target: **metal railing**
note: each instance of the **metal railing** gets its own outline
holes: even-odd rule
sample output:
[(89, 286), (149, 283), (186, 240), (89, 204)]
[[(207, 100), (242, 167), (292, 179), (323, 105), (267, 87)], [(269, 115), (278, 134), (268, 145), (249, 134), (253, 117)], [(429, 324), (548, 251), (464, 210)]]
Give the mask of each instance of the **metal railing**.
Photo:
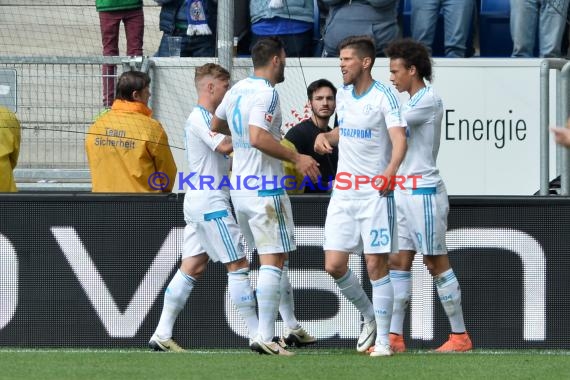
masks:
[(117, 65), (115, 80), (123, 71), (146, 68), (143, 57), (42, 57), (0, 56), (0, 68), (7, 68), (16, 70), (16, 113), (21, 125), (21, 144), (18, 166), (14, 174), (20, 191), (40, 190), (45, 191), (91, 191), (91, 180), (87, 164), (84, 142), (87, 131), (95, 118), (104, 109), (102, 99), (102, 64)]
[[(561, 70), (560, 77), (560, 86), (561, 122), (557, 125), (564, 125), (570, 116), (570, 62), (566, 62)], [(559, 147), (557, 157), (560, 161), (561, 189), (560, 194), (566, 196), (570, 195), (570, 151), (567, 149), (560, 149)]]
[(65, 169), (86, 169), (87, 165), (84, 146), (84, 136), (96, 116), (103, 110), (102, 95), (102, 64), (117, 64), (117, 76), (123, 71), (142, 67), (142, 57), (131, 58), (127, 57), (99, 57), (0, 57), (0, 68), (15, 69), (17, 74), (17, 105), (16, 114), (22, 126), (22, 144), (18, 168)]
[[(550, 169), (550, 148), (549, 144), (550, 138), (549, 127), (551, 126), (550, 117), (550, 76), (551, 70), (556, 70), (556, 125), (563, 125), (568, 117), (568, 84), (567, 86), (569, 72), (568, 61), (564, 59), (544, 59), (541, 64), (540, 79), (540, 185), (539, 196), (549, 195)], [(568, 154), (557, 147), (556, 163), (557, 161), (557, 172), (561, 174), (561, 179), (567, 181), (568, 164), (561, 159), (561, 157)], [(568, 195), (568, 185), (565, 190), (561, 188), (561, 195)]]

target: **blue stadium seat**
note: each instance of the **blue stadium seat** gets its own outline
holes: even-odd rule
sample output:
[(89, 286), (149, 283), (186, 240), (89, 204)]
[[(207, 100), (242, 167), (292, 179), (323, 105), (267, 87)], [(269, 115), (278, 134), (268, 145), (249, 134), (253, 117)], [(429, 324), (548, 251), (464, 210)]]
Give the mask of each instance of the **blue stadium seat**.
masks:
[(513, 49), (513, 43), (510, 31), (510, 0), (481, 0), (481, 4), (479, 21), (480, 57), (510, 57)]

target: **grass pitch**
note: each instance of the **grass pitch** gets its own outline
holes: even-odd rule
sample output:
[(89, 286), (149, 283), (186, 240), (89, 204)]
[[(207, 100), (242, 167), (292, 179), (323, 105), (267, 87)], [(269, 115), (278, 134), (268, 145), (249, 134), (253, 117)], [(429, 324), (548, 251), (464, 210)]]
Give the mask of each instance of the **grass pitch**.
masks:
[(556, 350), (509, 350), (499, 351), (481, 350), (460, 354), (437, 354), (425, 351), (414, 351), (387, 358), (373, 358), (350, 349), (298, 349), (295, 357), (277, 357), (263, 356), (244, 350), (191, 350), (186, 353), (159, 353), (142, 350), (43, 350), (4, 349), (0, 349), (0, 379), (159, 379), (248, 379), (328, 379), (358, 380), (371, 379), (379, 380), (390, 379), (452, 379), (456, 380), (477, 379), (570, 379), (570, 351)]

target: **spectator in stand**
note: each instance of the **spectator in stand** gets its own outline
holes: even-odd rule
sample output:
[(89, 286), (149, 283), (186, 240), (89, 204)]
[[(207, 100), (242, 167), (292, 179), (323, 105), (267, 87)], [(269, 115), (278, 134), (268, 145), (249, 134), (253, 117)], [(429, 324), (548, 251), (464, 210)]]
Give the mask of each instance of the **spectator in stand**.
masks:
[(260, 39), (269, 36), (279, 36), (285, 46), (286, 55), (290, 57), (309, 57), (314, 55), (313, 26), (314, 4), (313, 0), (298, 0), (291, 2), (283, 0), (250, 0), (250, 10), (252, 37), (251, 47)]
[(466, 56), (468, 36), (471, 31), (475, 6), (475, 0), (411, 0), (411, 30), (412, 38), (420, 42), (427, 47), (430, 54), (431, 54), (434, 41), (436, 26), (440, 12), (443, 13), (444, 21), (444, 40), (445, 56), (449, 58), (463, 58)]
[(6, 107), (0, 107), (0, 192), (17, 192), (17, 188), (14, 180), (13, 171), (17, 164), (20, 147), (20, 124), (14, 113)]
[(368, 35), (374, 39), (376, 50), (376, 56), (384, 56), (383, 50), (389, 43), (397, 38), (399, 33), (399, 28), (397, 19), (398, 9), (398, 0), (324, 0), (322, 2), (330, 8), (325, 25), (324, 38), (324, 47), (323, 56), (328, 57), (339, 57), (339, 51), (338, 46), (341, 41), (347, 37), (355, 35)]
[(168, 142), (166, 134), (160, 123), (152, 118), (152, 112), (147, 105), (150, 95), (150, 77), (146, 73), (134, 71), (126, 71), (119, 77), (117, 85), (117, 95), (110, 111), (99, 117), (89, 129), (85, 144), (92, 180), (92, 192), (171, 192), (174, 183), (176, 172), (176, 166)]
[[(144, 21), (143, 6), (143, 0), (96, 0), (96, 9), (99, 13), (100, 25), (102, 39), (103, 51), (103, 56), (119, 56), (119, 40), (120, 24), (122, 20), (124, 25), (127, 44), (127, 56), (142, 56), (143, 52)], [(115, 94), (115, 83), (116, 69), (115, 65), (103, 65), (102, 71), (103, 81), (103, 99), (104, 107), (108, 108), (112, 105)]]
[(216, 41), (215, 37), (217, 14), (217, 3), (213, 0), (200, 0), (196, 1), (186, 0), (153, 0), (161, 6), (159, 27), (163, 34), (156, 57), (166, 57), (170, 55), (168, 41), (169, 37), (178, 36), (182, 37), (180, 57), (212, 57), (216, 56)]
[[(311, 114), (310, 118), (302, 121), (290, 129), (281, 142), (283, 145), (295, 150), (299, 153), (311, 156), (319, 165), (320, 177), (318, 182), (307, 181), (306, 179), (299, 175), (295, 169), (293, 164), (287, 162), (283, 162), (285, 174), (295, 176), (297, 179), (296, 183), (297, 189), (287, 191), (291, 194), (327, 193), (332, 188), (332, 182), (336, 174), (338, 155), (338, 147), (334, 146), (331, 154), (319, 154), (314, 151), (314, 146), (315, 140), (318, 134), (331, 131), (329, 125), (329, 121), (335, 111), (336, 105), (335, 99), (337, 91), (336, 87), (329, 81), (325, 79), (320, 79), (311, 83), (307, 89), (307, 94), (311, 110)], [(289, 183), (288, 188), (294, 185)]]
[(513, 40), (513, 50), (512, 57), (534, 57), (535, 41), (538, 27), (538, 38), (539, 44), (538, 51), (539, 57), (550, 58), (556, 58), (561, 57), (561, 45), (566, 23), (566, 17), (568, 13), (569, 0), (511, 0), (511, 7), (510, 29)]

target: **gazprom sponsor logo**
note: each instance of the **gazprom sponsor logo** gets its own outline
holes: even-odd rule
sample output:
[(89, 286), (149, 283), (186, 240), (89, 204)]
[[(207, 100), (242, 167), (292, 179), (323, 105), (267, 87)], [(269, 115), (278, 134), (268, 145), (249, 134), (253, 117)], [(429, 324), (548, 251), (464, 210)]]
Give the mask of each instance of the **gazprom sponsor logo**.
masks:
[(345, 137), (361, 139), (371, 139), (372, 137), (372, 131), (369, 129), (365, 129), (345, 128), (341, 127), (340, 132), (341, 136)]

